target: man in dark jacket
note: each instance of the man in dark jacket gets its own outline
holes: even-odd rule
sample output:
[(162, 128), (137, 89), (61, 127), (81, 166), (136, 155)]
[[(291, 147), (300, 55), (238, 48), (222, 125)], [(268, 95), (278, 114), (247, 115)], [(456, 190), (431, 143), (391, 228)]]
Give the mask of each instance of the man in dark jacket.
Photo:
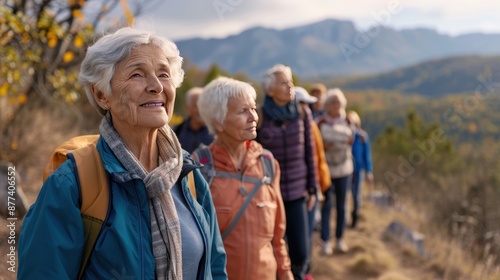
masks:
[(190, 154), (202, 143), (206, 145), (210, 144), (213, 140), (213, 136), (209, 132), (205, 124), (199, 114), (197, 106), (198, 97), (203, 93), (203, 88), (197, 87), (192, 88), (186, 93), (185, 102), (187, 117), (184, 121), (173, 129), (179, 140), (183, 149), (189, 152)]

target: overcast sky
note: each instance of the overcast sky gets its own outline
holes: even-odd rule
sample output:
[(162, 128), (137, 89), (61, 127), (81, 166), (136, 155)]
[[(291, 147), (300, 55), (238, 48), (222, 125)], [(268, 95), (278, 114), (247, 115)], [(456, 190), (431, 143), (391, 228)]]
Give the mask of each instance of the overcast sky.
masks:
[(159, 4), (147, 10), (137, 19), (139, 23), (153, 28), (159, 33), (171, 39), (176, 40), (197, 37), (207, 38), (218, 37), (223, 37), (240, 32), (251, 27), (261, 26), (279, 29), (297, 26), (322, 20), (328, 18), (348, 20), (352, 21), (359, 29), (364, 30), (374, 25), (379, 24), (398, 29), (421, 27), (426, 27), (435, 29), (442, 33), (455, 35), (473, 32), (494, 33), (500, 33), (500, 1), (495, 0), (356, 0), (180, 0), (160, 0)]

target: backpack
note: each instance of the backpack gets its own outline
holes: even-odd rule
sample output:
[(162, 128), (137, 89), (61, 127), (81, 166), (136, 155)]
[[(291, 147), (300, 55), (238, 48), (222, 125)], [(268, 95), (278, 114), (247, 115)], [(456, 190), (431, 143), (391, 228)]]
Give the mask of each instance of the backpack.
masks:
[[(78, 136), (70, 139), (59, 146), (53, 151), (45, 166), (43, 174), (43, 181), (58, 168), (61, 164), (67, 160), (72, 160), (76, 167), (77, 171), (77, 182), (79, 185), (81, 200), (81, 213), (84, 229), (85, 242), (82, 260), (80, 267), (78, 279), (82, 277), (85, 268), (107, 215), (110, 203), (109, 186), (108, 179), (99, 152), (95, 147), (100, 135), (88, 135)], [(194, 199), (196, 200), (196, 189), (195, 189), (193, 172), (189, 172), (188, 177), (188, 184)]]
[(231, 221), (226, 229), (221, 234), (223, 240), (227, 237), (234, 228), (250, 203), (254, 196), (263, 184), (271, 184), (275, 174), (275, 169), (274, 158), (272, 154), (269, 150), (263, 149), (263, 150), (260, 156), (263, 168), (264, 177), (260, 179), (243, 175), (239, 173), (234, 173), (219, 171), (215, 170), (212, 154), (208, 146), (202, 144), (192, 153), (202, 165), (200, 169), (201, 173), (210, 187), (214, 177), (218, 177), (231, 178), (253, 183), (255, 184), (249, 194), (244, 188), (240, 188), (240, 192), (243, 197), (247, 197), (235, 216)]

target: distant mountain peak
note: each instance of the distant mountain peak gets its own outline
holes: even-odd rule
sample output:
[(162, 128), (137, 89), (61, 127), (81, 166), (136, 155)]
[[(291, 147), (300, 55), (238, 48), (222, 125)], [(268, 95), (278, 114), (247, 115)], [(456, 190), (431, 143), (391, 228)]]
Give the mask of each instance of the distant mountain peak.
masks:
[(291, 66), (295, 74), (306, 77), (325, 76), (342, 76), (371, 74), (389, 71), (432, 59), (451, 56), (466, 55), (500, 55), (500, 35), (480, 34), (463, 35), (455, 37), (438, 33), (435, 29), (421, 28), (398, 30), (381, 26), (371, 32), (358, 30), (350, 20), (324, 19), (316, 22), (280, 30), (256, 26), (225, 38), (211, 39), (191, 39), (178, 41), (177, 44), (183, 56), (199, 67), (206, 68), (215, 63), (230, 73), (243, 72), (254, 78), (259, 78), (268, 67), (276, 63), (283, 63)]

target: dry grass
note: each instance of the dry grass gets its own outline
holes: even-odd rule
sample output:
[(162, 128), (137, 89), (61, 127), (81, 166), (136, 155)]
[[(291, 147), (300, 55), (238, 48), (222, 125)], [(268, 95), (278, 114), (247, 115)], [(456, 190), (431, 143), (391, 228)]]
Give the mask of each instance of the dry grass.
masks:
[(378, 238), (372, 238), (361, 237), (363, 236), (358, 236), (350, 239), (351, 247), (351, 252), (354, 253), (352, 259), (349, 263), (349, 268), (352, 273), (362, 275), (368, 277), (374, 277), (382, 275), (385, 272), (392, 269), (398, 265), (397, 261), (388, 251), (384, 243)]
[(376, 279), (379, 280), (413, 280), (397, 272), (393, 272), (393, 271), (384, 274), (378, 278)]
[(381, 275), (385, 272), (392, 269), (397, 266), (397, 261), (388, 251), (384, 250), (371, 250), (368, 252), (360, 253), (353, 257), (353, 259), (350, 265), (350, 269), (352, 273), (359, 274), (368, 277), (376, 277)]
[(71, 106), (66, 104), (61, 108), (63, 105), (54, 104), (49, 107), (32, 111), (22, 116), (15, 119), (15, 123), (9, 127), (7, 138), (12, 148), (2, 147), (2, 155), (16, 166), (16, 170), (21, 179), (20, 183), (25, 193), (28, 197), (28, 204), (32, 204), (38, 193), (42, 183), (41, 178), (43, 168), (53, 149), (68, 139), (76, 135), (80, 134), (83, 120), (79, 120), (83, 118), (74, 113)]
[[(313, 258), (313, 276), (318, 280), (335, 279), (360, 280), (372, 279), (383, 280), (431, 280), (487, 280), (500, 279), (500, 268), (489, 266), (483, 262), (473, 261), (470, 252), (447, 238), (443, 232), (444, 228), (431, 227), (426, 212), (405, 201), (392, 210), (384, 210), (368, 202), (364, 202), (359, 228), (355, 230), (346, 229), (345, 239), (351, 250), (346, 254), (327, 257), (319, 255), (320, 240), (316, 234), (315, 239), (315, 248)], [(413, 246), (403, 244), (396, 240), (386, 238), (383, 233), (386, 228), (393, 220), (398, 220), (412, 229), (422, 233), (426, 237), (424, 242), (426, 255), (420, 256)]]
[(419, 207), (412, 205), (411, 201), (405, 201), (405, 206), (404, 211), (400, 212), (398, 218), (404, 221), (407, 225), (411, 225), (413, 229), (419, 231), (425, 235), (425, 245), (426, 255), (424, 258), (418, 255), (416, 251), (411, 247), (405, 246), (400, 246), (401, 253), (416, 263), (420, 263), (423, 269), (432, 272), (439, 279), (445, 280), (500, 279), (499, 267), (495, 267), (490, 264), (478, 260), (473, 258), (470, 248), (463, 248), (459, 243), (452, 240), (446, 235), (446, 228), (444, 224), (443, 227), (436, 226), (429, 222), (428, 214)]
[[(8, 131), (8, 135), (4, 136), (11, 148), (3, 146), (1, 151), (2, 159), (6, 159), (12, 162), (15, 167), (17, 175), (21, 178), (16, 182), (17, 192), (20, 193), (22, 189), (26, 197), (25, 205), (29, 206), (35, 201), (42, 184), (42, 170), (50, 154), (55, 147), (69, 138), (79, 133), (80, 127), (76, 119), (75, 115), (68, 111), (64, 112), (61, 108), (52, 107), (24, 113), (20, 118), (16, 119), (16, 123)], [(10, 252), (9, 247), (16, 244), (8, 244), (9, 231), (6, 220), (2, 218), (0, 221), (0, 253), (1, 257), (0, 268), (0, 280), (5, 279), (16, 279), (16, 273), (8, 271), (7, 254)], [(16, 225), (16, 238), (19, 237), (19, 233), (22, 225), (22, 221), (19, 216)], [(15, 203), (22, 203), (18, 201)]]

